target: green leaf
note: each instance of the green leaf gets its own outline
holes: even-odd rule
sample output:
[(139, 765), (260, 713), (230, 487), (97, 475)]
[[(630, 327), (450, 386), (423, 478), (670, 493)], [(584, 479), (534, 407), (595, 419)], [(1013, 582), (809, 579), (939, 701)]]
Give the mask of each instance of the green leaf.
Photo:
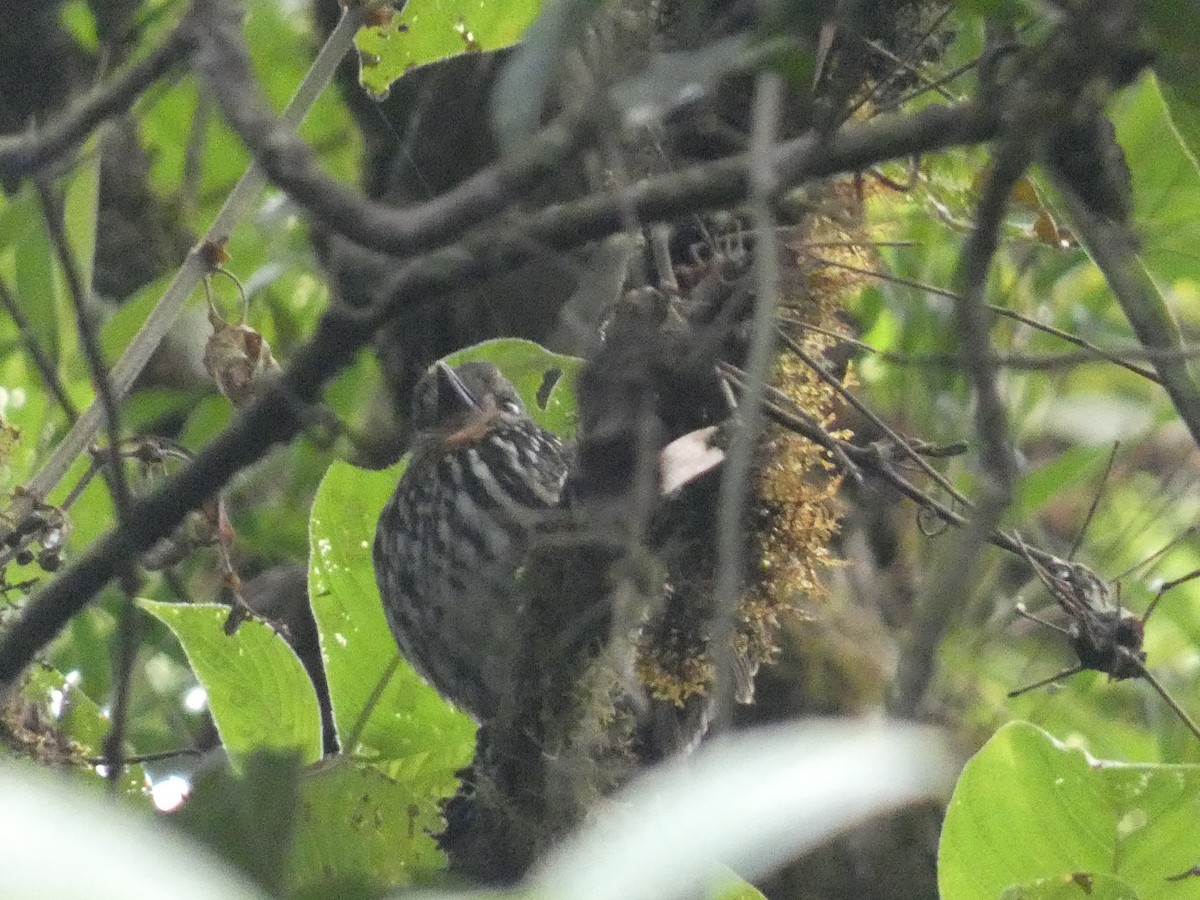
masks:
[(125, 301), (100, 328), (98, 338), (106, 364), (112, 365), (126, 349), (144, 325), (149, 315), (162, 295), (168, 281), (164, 278), (151, 282)]
[[(64, 201), (64, 219), (63, 226), (70, 252), (79, 275), (84, 296), (89, 296), (91, 292), (97, 233), (100, 172), (100, 156), (97, 140), (91, 140), (84, 148), (82, 161), (74, 167), (66, 185)], [(64, 283), (63, 291), (69, 304), (71, 302)], [(72, 331), (74, 327), (74, 317), (68, 317)]]
[(1184, 897), (1177, 885), (1164, 880), (1195, 865), (1200, 855), (1195, 836), (1196, 798), (1200, 796), (1200, 766), (1127, 764), (1098, 761), (1064, 745), (1029, 723), (1016, 722), (1003, 727), (965, 766), (948, 808), (939, 849), (939, 884), (941, 896), (955, 900), (993, 899), (1011, 885), (1059, 879), (1081, 872), (1093, 876), (1119, 878), (1133, 887), (1142, 899)]
[(719, 875), (708, 889), (706, 896), (714, 900), (766, 900), (765, 895), (752, 885), (741, 878), (731, 870), (727, 870)]
[[(525, 404), (531, 417), (543, 427), (566, 439), (574, 434), (577, 417), (575, 384), (584, 361), (577, 357), (554, 353), (531, 341), (520, 339), (505, 338), (486, 341), (447, 355), (444, 361), (453, 366), (474, 360), (487, 360), (496, 365), (517, 390)], [(557, 378), (544, 403), (537, 402), (544, 384), (551, 377)]]
[(1200, 291), (1200, 282), (1196, 275), (1197, 249), (1200, 244), (1200, 208), (1195, 201), (1200, 192), (1200, 166), (1186, 147), (1174, 125), (1156, 79), (1146, 76), (1116, 98), (1112, 105), (1112, 116), (1119, 142), (1124, 150), (1133, 176), (1135, 207), (1134, 215), (1141, 249), (1138, 256), (1160, 290), (1165, 293), (1186, 288), (1193, 292)]
[[(49, 666), (38, 665), (30, 669), (22, 691), (25, 701), (35, 705), (43, 721), (53, 722), (59, 733), (77, 744), (84, 754), (93, 758), (101, 756), (104, 741), (111, 727), (108, 717), (102, 713), (98, 705), (79, 688), (74, 678), (68, 678)], [(145, 798), (146, 775), (140, 765), (125, 766), (121, 781), (121, 791), (125, 796)], [(91, 773), (97, 780), (102, 780), (102, 776), (92, 768)]]
[(303, 764), (314, 762), (321, 755), (321, 724), (314, 688), (298, 657), (284, 639), (264, 623), (254, 620), (244, 621), (234, 635), (225, 635), (224, 626), (230, 608), (215, 604), (174, 604), (141, 599), (139, 605), (169, 628), (177, 637), (193, 670), (208, 695), (208, 705), (224, 746), (238, 768), (256, 750), (298, 751)]
[[(25, 315), (33, 335), (52, 362), (76, 404), (81, 406), (90, 401), (90, 382), (79, 347), (73, 302), (45, 224), (43, 215), (32, 186), (26, 185), (20, 194), (0, 207), (0, 272), (12, 288), (15, 301)], [(94, 139), (84, 147), (81, 160), (62, 181), (65, 197), (63, 228), (85, 297), (90, 293), (95, 246), (99, 183), (99, 156)], [(11, 415), (12, 421), (27, 429), (31, 423)], [(35, 386), (28, 377), (17, 383), (24, 389)], [(40, 436), (38, 430), (29, 430), (30, 435)], [(45, 393), (39, 382), (36, 388), (39, 393)]]
[[(358, 723), (371, 697), (397, 659), (398, 651), (385, 617), (374, 574), (372, 547), (376, 523), (404, 468), (403, 462), (389, 469), (372, 473), (337, 461), (330, 466), (317, 491), (310, 518), (310, 598), (319, 633), (335, 721), (344, 752), (392, 760), (422, 758), (430, 770), (442, 773), (442, 794), (453, 789), (453, 773), (469, 760), (474, 744), (474, 723), (447, 703), (403, 662), (385, 685), (365, 724)], [(362, 729), (355, 747), (344, 744), (357, 729)]]
[[(1081, 446), (1068, 449), (1037, 469), (1031, 471), (1022, 477), (1012, 513), (1014, 521), (1027, 521), (1051, 499), (1070, 491), (1079, 491), (1085, 496), (1095, 496), (1101, 488), (1100, 480), (1104, 473), (1105, 463), (1111, 451), (1111, 447), (1093, 447)], [(1092, 479), (1091, 484), (1085, 484), (1088, 478)]]
[(298, 810), (300, 769), (295, 753), (280, 754), (260, 751), (249, 754), (243, 762), (244, 774), (238, 778), (227, 767), (205, 772), (195, 781), (186, 804), (169, 820), (252, 877), (265, 889), (277, 896), (284, 884)]
[(377, 100), (385, 99), (393, 83), (411, 69), (462, 54), (496, 50), (516, 43), (540, 12), (540, 0), (510, 0), (504, 3), (480, 3), (476, 0), (411, 0), (402, 11), (384, 24), (365, 27), (355, 36), (360, 60), (359, 80), (363, 88)]
[[(428, 784), (392, 780), (372, 767), (351, 765), (341, 761), (308, 774), (301, 783), (301, 814), (289, 871), (293, 890), (348, 883), (371, 883), (392, 886), (407, 885), (444, 867), (445, 860), (429, 835), (442, 828), (442, 821)], [(320, 897), (334, 894), (317, 892)]]
[[(12, 249), (12, 284), (18, 304), (25, 314), (36, 337), (48, 355), (58, 364), (61, 375), (64, 355), (61, 343), (63, 334), (74, 328), (68, 299), (64, 300), (57, 262), (31, 185), (27, 185), (15, 201), (6, 204), (4, 217), (0, 220), (0, 246)], [(60, 322), (65, 310), (66, 322)]]
[(1200, 87), (1194, 88), (1195, 93), (1190, 95), (1182, 92), (1178, 85), (1162, 80), (1159, 85), (1171, 119), (1180, 139), (1191, 156), (1196, 157), (1200, 152)]
[(1000, 900), (1079, 900), (1084, 897), (1088, 900), (1138, 900), (1138, 894), (1129, 884), (1120, 879), (1107, 875), (1094, 875), (1083, 871), (1050, 878), (1043, 878), (1019, 885), (1011, 885), (1000, 894)]
[(71, 34), (80, 47), (94, 53), (99, 49), (99, 39), (95, 19), (84, 0), (70, 0), (60, 9), (60, 17), (63, 28)]

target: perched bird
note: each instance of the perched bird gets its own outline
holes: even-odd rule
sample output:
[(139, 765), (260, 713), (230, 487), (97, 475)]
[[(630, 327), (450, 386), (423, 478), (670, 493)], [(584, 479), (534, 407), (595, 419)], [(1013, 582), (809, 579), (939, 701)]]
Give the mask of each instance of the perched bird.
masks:
[(418, 381), (413, 393), (412, 420), (415, 431), (410, 462), (378, 521), (373, 552), (376, 576), (390, 628), (405, 658), (436, 690), (478, 721), (484, 723), (495, 716), (521, 643), (521, 603), (514, 579), (533, 532), (548, 510), (558, 505), (567, 472), (567, 453), (561, 440), (532, 421), (513, 385), (490, 362), (476, 361), (453, 367), (439, 361)]

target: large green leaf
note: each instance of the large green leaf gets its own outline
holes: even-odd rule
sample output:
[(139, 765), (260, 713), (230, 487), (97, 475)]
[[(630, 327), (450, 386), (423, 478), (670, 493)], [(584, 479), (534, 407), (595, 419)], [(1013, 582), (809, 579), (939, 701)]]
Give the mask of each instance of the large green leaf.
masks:
[[(310, 521), (310, 595), (326, 665), (335, 722), (343, 743), (358, 731), (355, 747), (343, 746), (345, 752), (391, 760), (422, 760), (428, 771), (444, 774), (443, 790), (452, 786), (451, 775), (468, 760), (473, 748), (473, 727), (469, 719), (449, 706), (405, 664), (400, 663), (369, 710), (370, 698), (395, 663), (397, 650), (385, 618), (374, 575), (372, 548), (377, 520), (407, 464), (406, 459), (388, 470), (372, 473), (337, 461), (329, 468), (314, 499)], [(495, 363), (518, 389), (532, 416), (544, 426), (563, 435), (573, 430), (575, 411), (573, 385), (581, 360), (552, 353), (529, 341), (507, 339), (484, 342), (445, 357), (451, 365), (482, 358)], [(558, 377), (548, 394), (544, 389), (548, 376)]]
[(253, 878), (265, 889), (277, 897), (284, 885), (298, 817), (301, 771), (295, 754), (257, 751), (243, 758), (243, 775), (235, 775), (228, 766), (205, 770), (196, 778), (185, 805), (171, 818), (171, 822)]
[(207, 693), (209, 707), (223, 744), (237, 767), (249, 754), (259, 750), (297, 751), (303, 764), (317, 761), (321, 752), (321, 731), (320, 716), (312, 683), (291, 646), (269, 626), (256, 620), (244, 621), (235, 633), (228, 636), (223, 629), (230, 609), (216, 604), (174, 604), (141, 599), (139, 605), (164, 624), (176, 635), (195, 673)]
[(1077, 872), (1053, 878), (1041, 878), (1028, 883), (1009, 886), (999, 896), (1001, 900), (1078, 900), (1082, 895), (1089, 900), (1138, 900), (1138, 895), (1128, 883), (1111, 876)]
[[(448, 355), (444, 360), (454, 366), (472, 360), (487, 360), (496, 365), (514, 386), (522, 398), (531, 417), (543, 427), (564, 438), (574, 435), (577, 414), (575, 398), (575, 383), (584, 361), (577, 357), (554, 353), (531, 341), (521, 339), (506, 338), (485, 341)], [(550, 392), (542, 397), (545, 383), (554, 379)]]
[(1175, 127), (1158, 83), (1153, 77), (1145, 77), (1116, 98), (1112, 105), (1112, 116), (1118, 139), (1125, 152), (1133, 178), (1135, 206), (1134, 219), (1140, 241), (1140, 259), (1161, 291), (1187, 290), (1193, 295), (1200, 290), (1200, 279), (1197, 275), (1197, 248), (1200, 244), (1200, 168)]
[(301, 811), (289, 872), (293, 887), (311, 890), (320, 885), (331, 887), (339, 883), (372, 883), (392, 886), (408, 884), (444, 867), (444, 858), (429, 835), (442, 827), (431, 784), (418, 780), (393, 780), (370, 766), (352, 765), (343, 760), (305, 775), (301, 785)]
[(939, 853), (940, 895), (947, 900), (992, 900), (1011, 886), (1032, 883), (1039, 879), (1062, 880), (1080, 873), (1097, 878), (1117, 878), (1131, 885), (1142, 898), (1197, 897), (1200, 887), (1195, 881), (1174, 882), (1165, 880), (1196, 865), (1200, 858), (1196, 824), (1200, 819), (1200, 766), (1128, 764), (1099, 761), (1064, 745), (1028, 722), (1004, 725), (964, 768), (946, 814)]
[[(92, 287), (98, 217), (100, 181), (100, 155), (98, 149), (98, 142), (93, 140), (85, 146), (83, 158), (66, 181), (63, 209), (63, 226), (69, 249), (81, 280), (81, 287), (85, 297), (89, 295)], [(74, 321), (68, 316), (67, 322)]]
[(462, 54), (494, 50), (512, 45), (519, 40), (540, 9), (540, 0), (509, 0), (503, 3), (480, 3), (476, 0), (410, 0), (400, 14), (385, 18), (380, 24), (364, 27), (356, 37), (360, 58), (360, 84), (377, 100), (385, 99), (392, 84), (410, 69)]
[[(336, 461), (328, 470), (314, 498), (310, 521), (310, 597), (320, 636), (334, 716), (343, 752), (392, 760), (425, 756), (430, 766), (444, 773), (443, 791), (451, 788), (453, 772), (468, 760), (473, 744), (474, 724), (444, 701), (402, 662), (382, 690), (364, 722), (359, 723), (372, 696), (398, 658), (397, 648), (386, 621), (374, 575), (371, 550), (376, 522), (405, 465), (373, 473)], [(353, 747), (346, 743), (357, 730), (359, 735)]]
[(61, 361), (59, 340), (71, 322), (59, 323), (63, 313), (71, 314), (68, 306), (64, 311), (57, 274), (57, 264), (32, 185), (27, 185), (18, 195), (5, 203), (0, 219), (0, 259), (4, 264), (2, 270), (37, 339), (47, 354), (57, 363)]
[[(86, 373), (77, 333), (74, 302), (44, 220), (22, 235), (16, 250), (16, 290), (19, 302), (57, 365), (60, 376), (65, 379)], [(62, 180), (63, 202), (62, 225), (70, 256), (80, 281), (79, 287), (85, 297), (90, 297), (97, 222), (100, 159), (95, 139), (85, 146), (80, 163)]]

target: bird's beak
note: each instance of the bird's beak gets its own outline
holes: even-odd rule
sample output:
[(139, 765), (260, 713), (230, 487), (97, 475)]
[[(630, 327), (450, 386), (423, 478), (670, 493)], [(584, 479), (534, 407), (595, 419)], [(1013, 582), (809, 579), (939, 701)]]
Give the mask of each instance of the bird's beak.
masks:
[(435, 364), (436, 382), (436, 390), (439, 418), (444, 422), (466, 413), (481, 411), (480, 403), (472, 394), (460, 377), (444, 362), (440, 361)]

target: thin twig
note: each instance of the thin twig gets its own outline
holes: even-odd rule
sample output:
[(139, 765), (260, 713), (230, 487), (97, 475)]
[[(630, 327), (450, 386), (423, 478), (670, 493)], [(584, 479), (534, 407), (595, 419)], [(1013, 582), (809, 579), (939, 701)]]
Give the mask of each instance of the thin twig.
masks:
[[(174, 278), (134, 339), (109, 372), (114, 397), (119, 400), (125, 396), (178, 316), (191, 293), (208, 270), (200, 248), (224, 239), (250, 210), (266, 180), (260, 169), (252, 165), (241, 177), (199, 245), (188, 254)], [(97, 400), (82, 414), (54, 450), (48, 460), (0, 518), (0, 537), (6, 536), (13, 524), (23, 521), (37, 502), (44, 501), (61, 480), (75, 460), (95, 438), (103, 424), (102, 406)], [(335, 71), (337, 64), (350, 46), (363, 16), (363, 11), (355, 6), (347, 11), (324, 45), (283, 114), (285, 121), (299, 124)]]
[[(120, 451), (121, 440), (119, 411), (88, 306), (87, 289), (69, 245), (62, 221), (64, 206), (41, 179), (35, 181), (47, 230), (59, 261), (73, 305), (80, 342), (107, 425), (109, 465), (104, 472), (116, 507), (118, 527), (123, 531), (131, 525), (132, 496)], [(108, 786), (113, 793), (119, 790), (123, 766), (123, 746), (128, 714), (132, 671), (136, 653), (136, 635), (135, 604), (137, 581), (134, 559), (127, 555), (119, 571), (124, 598), (118, 619), (113, 678), (113, 697), (109, 731), (102, 745), (108, 765)]]
[[(907, 60), (900, 57), (875, 40), (862, 38), (863, 43), (876, 53), (894, 63), (897, 67), (896, 73), (906, 72), (916, 77), (928, 90), (935, 91), (946, 100), (953, 101), (959, 99), (936, 81), (928, 77), (918, 66)], [(937, 20), (939, 24), (954, 7), (948, 6)], [(895, 79), (895, 74), (880, 84), (885, 87)], [(921, 48), (919, 43), (913, 50)]]
[[(857, 466), (847, 454), (843, 442), (834, 437), (813, 418), (799, 408), (787, 394), (768, 383), (764, 388), (764, 409), (767, 415), (779, 424), (825, 449), (842, 472), (859, 482), (863, 478)], [(747, 383), (746, 373), (727, 362), (719, 362), (717, 369), (722, 378), (722, 386), (728, 392), (731, 385), (737, 385), (744, 393)], [(730, 392), (729, 397), (732, 406), (736, 400)]]
[(912, 100), (932, 90), (940, 91), (947, 85), (980, 66), (981, 57), (977, 57), (954, 68), (893, 102), (882, 105), (882, 109), (889, 110), (903, 107)]
[[(1142, 347), (1112, 348), (1095, 351), (1066, 351), (1058, 353), (1033, 354), (1027, 353), (991, 353), (989, 359), (997, 369), (1009, 369), (1017, 371), (1054, 371), (1101, 363), (1112, 364), (1115, 357), (1133, 358), (1147, 360), (1167, 359), (1178, 360), (1194, 360), (1200, 358), (1200, 347), (1191, 346), (1173, 350), (1158, 350)], [(910, 354), (879, 350), (858, 340), (847, 338), (846, 343), (871, 353), (881, 361), (900, 366), (932, 368), (956, 368), (962, 364), (958, 353), (932, 353)], [(1142, 375), (1157, 384), (1162, 384), (1157, 375), (1132, 365), (1121, 366)]]
[[(9, 688), (32, 659), (118, 570), (123, 554), (144, 551), (173, 530), (187, 514), (243, 468), (264, 457), (275, 443), (292, 439), (302, 427), (296, 404), (314, 401), (326, 381), (348, 364), (377, 331), (416, 298), (432, 298), (481, 275), (506, 271), (528, 259), (533, 242), (562, 251), (622, 229), (621, 206), (610, 193), (547, 209), (413, 260), (390, 281), (387, 301), (364, 315), (335, 305), (323, 314), (311, 339), (296, 349), (285, 372), (237, 415), (233, 423), (207, 445), (194, 461), (153, 492), (135, 501), (134, 528), (124, 537), (111, 530), (27, 602), (20, 615), (0, 638), (0, 690)], [(996, 128), (995, 111), (970, 104), (948, 107), (929, 107), (911, 116), (892, 116), (842, 128), (817, 149), (812, 141), (795, 143), (773, 154), (779, 166), (799, 180), (859, 169), (890, 158), (986, 139)], [(745, 162), (738, 158), (639, 182), (630, 189), (638, 215), (648, 221), (725, 206), (745, 198)], [(189, 256), (196, 280), (204, 272), (197, 252)], [(42, 480), (56, 484), (62, 473)], [(65, 458), (69, 465), (82, 446)], [(118, 389), (118, 367), (112, 373)]]
[(1079, 550), (1093, 521), (1104, 495), (1105, 490), (1113, 470), (1120, 446), (1120, 442), (1116, 441), (1113, 445), (1108, 457), (1104, 472), (1100, 480), (1099, 486), (1094, 494), (1081, 526), (1069, 549), (1066, 559), (1069, 561), (1074, 559), (1075, 555)]
[(728, 725), (731, 715), (736, 661), (734, 643), (736, 609), (745, 574), (744, 524), (747, 489), (762, 422), (762, 402), (773, 359), (775, 342), (775, 314), (782, 281), (775, 217), (770, 203), (778, 188), (771, 162), (783, 96), (783, 81), (776, 72), (758, 75), (753, 108), (753, 129), (750, 154), (750, 214), (757, 237), (753, 261), (755, 272), (755, 297), (746, 370), (745, 401), (739, 407), (718, 494), (717, 523), (717, 565), (711, 645), (716, 673), (716, 686), (713, 725), (717, 731)]
[[(915, 75), (924, 85), (924, 90), (936, 90), (945, 98), (951, 100), (956, 99), (942, 87), (942, 82), (930, 79), (918, 67), (908, 60), (902, 59), (877, 42), (859, 36), (859, 39), (871, 49), (896, 64), (897, 68), (889, 77), (876, 83), (848, 112), (847, 119), (877, 96), (895, 81), (903, 70)], [(915, 60), (916, 55), (942, 24), (954, 9), (955, 3), (947, 3), (940, 14), (934, 18), (925, 31), (912, 45), (908, 51)]]
[(924, 458), (909, 446), (908, 442), (877, 415), (842, 384), (840, 380), (834, 377), (796, 341), (780, 328), (777, 333), (792, 353), (856, 410), (878, 428), (922, 471), (934, 481), (954, 499), (965, 506), (971, 507), (970, 501), (957, 490), (945, 477), (926, 462)]
[(352, 755), (357, 753), (359, 743), (371, 716), (377, 707), (388, 685), (404, 661), (400, 653), (396, 653), (380, 675), (363, 705), (350, 731), (341, 745), (343, 754)]
[[(796, 410), (790, 398), (767, 385), (768, 402), (764, 405), (765, 413), (782, 426), (830, 450), (833, 459), (841, 466), (848, 465), (862, 477), (870, 477), (884, 483), (947, 523), (961, 529), (972, 527), (971, 519), (914, 485), (896, 470), (893, 464), (906, 458), (910, 451), (925, 457), (936, 458), (960, 454), (966, 448), (960, 443), (944, 447), (913, 439), (904, 439), (909, 450), (902, 450), (889, 441), (878, 441), (864, 447), (836, 437)], [(1023, 559), (1027, 553), (1043, 563), (1057, 559), (1053, 554), (1025, 544), (1012, 534), (996, 529), (986, 533), (986, 541)], [(721, 373), (736, 378), (736, 370), (723, 364)], [(843, 458), (850, 462), (842, 463)]]
[(54, 363), (39, 342), (36, 333), (4, 279), (0, 276), (0, 302), (17, 327), (20, 339), (24, 344), (41, 376), (43, 382), (63, 410), (69, 422), (74, 423), (78, 417), (78, 411), (67, 393)]
[(110, 476), (109, 482), (119, 520), (126, 521), (132, 496), (118, 453), (120, 442), (119, 411), (88, 307), (88, 292), (63, 227), (63, 207), (61, 201), (43, 181), (37, 180), (35, 184), (42, 209), (44, 221), (62, 271), (74, 309), (78, 335), (108, 431), (109, 451), (113, 463), (108, 472)]
[[(198, 757), (203, 756), (205, 752), (197, 748), (184, 747), (176, 749), (145, 754), (134, 755), (123, 758), (118, 764), (106, 756), (88, 758), (87, 762), (91, 765), (113, 767), (119, 772), (121, 766), (139, 765), (150, 762), (155, 762), (184, 756), (189, 757)], [(110, 771), (108, 778), (112, 781), (112, 775)]]
[[(1011, 319), (1034, 329), (1053, 336), (1086, 350), (1099, 358), (1115, 364), (1155, 383), (1161, 384), (1161, 380), (1154, 372), (1126, 361), (1115, 351), (1108, 350), (1053, 326), (1038, 321), (1017, 311), (999, 305), (987, 303), (986, 308), (997, 315)], [(889, 282), (912, 288), (961, 303), (963, 298), (959, 293), (933, 285), (880, 270), (867, 268), (819, 257), (814, 260), (820, 264), (834, 267), (859, 274), (876, 277)]]

